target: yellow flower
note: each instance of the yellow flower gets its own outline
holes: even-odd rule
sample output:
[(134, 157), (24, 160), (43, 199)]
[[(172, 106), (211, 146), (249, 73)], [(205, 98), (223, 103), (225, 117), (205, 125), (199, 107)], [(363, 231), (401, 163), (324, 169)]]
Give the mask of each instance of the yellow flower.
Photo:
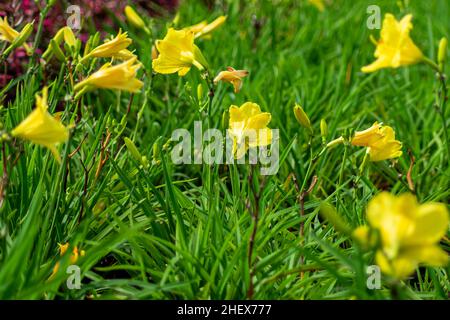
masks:
[(394, 131), (391, 127), (387, 126), (383, 126), (381, 131), (384, 136), (383, 138), (373, 143), (369, 146), (368, 151), (370, 157), (370, 161), (380, 161), (388, 159), (397, 158), (402, 155), (402, 146), (401, 142), (395, 139), (395, 135)]
[(58, 118), (51, 116), (48, 112), (47, 95), (47, 88), (43, 88), (43, 96), (36, 95), (36, 109), (29, 114), (27, 118), (22, 121), (16, 128), (12, 130), (11, 135), (48, 148), (59, 162), (61, 161), (56, 146), (60, 143), (67, 141), (69, 136), (69, 130), (60, 122)]
[(179, 76), (184, 76), (190, 69), (192, 65), (196, 66), (199, 70), (203, 70), (206, 65), (206, 61), (198, 48), (194, 43), (194, 33), (186, 30), (175, 30), (170, 28), (167, 34), (163, 40), (156, 40), (156, 47), (159, 53), (158, 58), (152, 61), (153, 70), (158, 73), (165, 74), (169, 74), (177, 72)]
[[(443, 204), (431, 202), (423, 204), (418, 204), (416, 198), (410, 194), (395, 196), (383, 191), (370, 201), (367, 208), (367, 218), (371, 229), (378, 230), (380, 237), (380, 247), (376, 253), (376, 262), (384, 273), (399, 279), (407, 278), (421, 263), (432, 266), (445, 266), (448, 262), (448, 254), (438, 246), (439, 241), (447, 233), (449, 220), (447, 207)], [(356, 229), (353, 233), (361, 239), (369, 232), (367, 226), (363, 226)]]
[(112, 55), (112, 59), (113, 58), (120, 60), (128, 60), (136, 57), (136, 55), (132, 52), (126, 49), (124, 49)]
[(19, 32), (13, 29), (9, 24), (6, 17), (4, 17), (3, 20), (0, 17), (0, 40), (5, 41), (12, 43), (19, 35)]
[(402, 154), (402, 143), (395, 139), (395, 134), (393, 129), (388, 126), (383, 126), (377, 122), (371, 127), (363, 131), (356, 132), (350, 143), (356, 146), (364, 146), (368, 148), (367, 151), (370, 157), (370, 161), (380, 161), (400, 157)]
[(323, 12), (325, 10), (325, 6), (323, 2), (323, 0), (308, 0), (308, 2), (316, 7), (319, 11)]
[(242, 78), (247, 76), (249, 71), (245, 70), (235, 70), (235, 69), (231, 67), (227, 67), (227, 71), (222, 71), (215, 77), (214, 82), (216, 85), (218, 81), (230, 82), (234, 87), (234, 93), (238, 93), (242, 87)]
[[(85, 251), (83, 250), (79, 251), (77, 247), (76, 246), (73, 250), (69, 260), (72, 265), (76, 263), (78, 260), (79, 256), (85, 256)], [(69, 243), (65, 243), (67, 244), (58, 244), (61, 258), (66, 253), (69, 247)], [(50, 278), (54, 277), (58, 271), (60, 266), (60, 262), (57, 262), (54, 267), (53, 270), (52, 274)]]
[(69, 44), (68, 45), (73, 47), (76, 46), (77, 40), (71, 28), (69, 27), (65, 27), (60, 30), (63, 30), (63, 36), (65, 43)]
[(381, 31), (381, 39), (378, 41), (375, 53), (376, 61), (369, 65), (362, 68), (361, 70), (366, 73), (375, 71), (382, 68), (396, 68), (417, 63), (423, 59), (423, 55), (421, 51), (414, 43), (410, 37), (409, 33), (413, 26), (411, 22), (412, 15), (407, 15), (398, 22), (392, 14), (386, 14)]
[(76, 85), (74, 89), (75, 91), (86, 90), (90, 90), (96, 88), (122, 90), (132, 92), (138, 92), (142, 87), (144, 83), (136, 78), (136, 74), (141, 65), (137, 62), (137, 58), (135, 57), (120, 64), (113, 66), (106, 64), (96, 72), (91, 75), (86, 79)]
[[(123, 50), (127, 48), (133, 41), (127, 37), (127, 32), (124, 33), (120, 30), (118, 34), (114, 39), (110, 40), (99, 46), (93, 49), (87, 56), (88, 57), (106, 58), (111, 57)], [(86, 57), (82, 58), (85, 59)]]
[(128, 21), (136, 27), (141, 29), (145, 28), (145, 24), (144, 22), (137, 12), (130, 6), (126, 6), (125, 9), (125, 14)]
[(246, 102), (240, 107), (233, 105), (229, 107), (229, 125), (228, 134), (233, 140), (233, 153), (237, 159), (238, 159), (245, 155), (248, 148), (253, 148), (259, 146), (266, 146), (272, 143), (272, 131), (267, 126), (271, 120), (271, 114), (267, 112), (261, 112), (259, 105), (251, 102)]
[(8, 22), (6, 17), (4, 17), (3, 20), (0, 17), (0, 41), (5, 41), (10, 43), (14, 43), (16, 41), (20, 41), (20, 44), (17, 44), (17, 47), (21, 45), (25, 48), (28, 54), (30, 54), (31, 50), (28, 45), (24, 43), (31, 33), (32, 29), (32, 23), (27, 24), (20, 33), (11, 27)]
[(226, 21), (227, 17), (228, 16), (221, 16), (217, 18), (212, 22), (208, 24), (206, 20), (192, 26), (184, 28), (184, 30), (193, 32), (195, 34), (195, 38), (208, 38), (210, 37), (210, 33), (219, 27)]
[(383, 138), (383, 135), (381, 131), (382, 125), (377, 122), (375, 122), (371, 127), (365, 130), (361, 131), (356, 131), (351, 141), (351, 144), (355, 146), (363, 146), (368, 147), (375, 142)]

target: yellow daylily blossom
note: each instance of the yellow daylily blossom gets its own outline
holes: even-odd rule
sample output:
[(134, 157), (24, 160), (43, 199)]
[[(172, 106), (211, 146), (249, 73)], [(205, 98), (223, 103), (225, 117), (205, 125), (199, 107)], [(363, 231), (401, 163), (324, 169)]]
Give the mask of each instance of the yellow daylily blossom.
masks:
[(134, 53), (126, 49), (124, 49), (112, 55), (112, 58), (120, 60), (128, 60), (137, 57)]
[(60, 30), (63, 30), (63, 36), (65, 43), (66, 43), (70, 46), (76, 46), (77, 39), (76, 38), (71, 28), (69, 27), (65, 27)]
[(206, 65), (206, 61), (198, 48), (194, 43), (194, 33), (186, 30), (176, 30), (172, 28), (169, 28), (168, 32), (163, 40), (157, 40), (155, 44), (159, 54), (157, 58), (152, 61), (153, 70), (158, 73), (165, 74), (169, 74), (178, 72), (178, 76), (183, 76), (188, 73), (192, 65), (196, 66), (199, 70), (203, 70)]
[(145, 23), (139, 15), (131, 6), (127, 5), (125, 8), (125, 14), (128, 21), (136, 27), (142, 29), (146, 28), (145, 27)]
[(96, 88), (122, 90), (132, 92), (138, 92), (142, 87), (144, 83), (136, 78), (137, 70), (140, 68), (141, 64), (137, 62), (137, 58), (135, 57), (112, 67), (110, 63), (106, 64), (96, 72), (91, 75), (86, 79), (79, 83), (74, 87), (74, 91), (87, 90)]
[(50, 115), (47, 110), (48, 106), (47, 102), (48, 92), (47, 88), (44, 87), (42, 97), (36, 94), (36, 107), (16, 128), (12, 130), (11, 135), (48, 148), (59, 162), (61, 161), (60, 156), (57, 150), (57, 145), (68, 140), (69, 134), (69, 130), (60, 122), (58, 118)]
[[(124, 33), (120, 30), (118, 34), (114, 39), (110, 40), (99, 46), (95, 48), (87, 55), (88, 57), (107, 58), (111, 57), (123, 50), (127, 48), (133, 41), (127, 37), (127, 32)], [(85, 59), (86, 57), (82, 58)]]
[(206, 20), (192, 26), (184, 28), (184, 30), (190, 31), (194, 33), (195, 34), (195, 38), (210, 38), (210, 33), (226, 22), (227, 16), (221, 16), (217, 18), (212, 22), (208, 24)]
[(402, 143), (395, 139), (395, 132), (391, 127), (387, 126), (383, 126), (381, 130), (382, 134), (384, 135), (383, 138), (373, 143), (369, 146), (368, 151), (370, 157), (370, 161), (380, 161), (388, 159), (399, 158), (402, 154)]
[(248, 76), (249, 72), (246, 70), (235, 70), (235, 69), (231, 67), (227, 67), (227, 71), (221, 71), (214, 79), (214, 83), (216, 84), (220, 81), (229, 82), (233, 85), (235, 94), (236, 93), (238, 93), (242, 87), (242, 78)]
[[(73, 250), (69, 260), (72, 265), (76, 263), (81, 255), (81, 257), (85, 256), (85, 251), (80, 249), (80, 252), (76, 246)], [(69, 247), (69, 243), (64, 243), (66, 244), (58, 244), (59, 248), (60, 255), (62, 258), (67, 251)], [(53, 270), (52, 274), (50, 278), (54, 277), (58, 271), (60, 266), (60, 262), (57, 262), (54, 267)]]
[(271, 114), (267, 112), (262, 112), (258, 104), (250, 102), (246, 102), (240, 107), (233, 105), (229, 107), (229, 124), (228, 133), (231, 139), (233, 139), (233, 153), (237, 159), (238, 159), (245, 155), (246, 151), (250, 148), (269, 145), (272, 141), (272, 131), (267, 126), (271, 120)]
[(363, 146), (368, 147), (375, 142), (383, 138), (383, 135), (381, 131), (382, 125), (381, 123), (375, 122), (371, 127), (365, 130), (361, 131), (356, 131), (351, 141), (351, 144), (355, 146)]
[(14, 29), (10, 26), (6, 17), (4, 17), (3, 20), (0, 17), (0, 40), (5, 41), (12, 43), (19, 35), (19, 32)]
[(24, 28), (20, 33), (11, 27), (8, 22), (7, 17), (1, 18), (0, 16), (0, 41), (5, 41), (10, 43), (14, 43), (14, 41), (19, 40), (19, 38), (23, 37), (24, 39), (20, 40), (21, 44), (16, 46), (24, 45), (23, 46), (29, 55), (31, 51), (31, 50), (28, 45), (24, 43), (30, 34), (31, 32), (30, 27), (32, 30), (32, 23), (27, 24)]
[(401, 142), (395, 139), (395, 132), (391, 127), (380, 124), (376, 122), (373, 126), (363, 131), (356, 132), (350, 143), (356, 146), (363, 146), (367, 147), (367, 152), (369, 155), (371, 161), (380, 161), (388, 159), (397, 158), (402, 155), (402, 146)]
[(413, 26), (411, 22), (412, 16), (411, 14), (405, 16), (398, 22), (392, 14), (386, 14), (383, 23), (381, 34), (381, 38), (377, 43), (376, 51), (374, 55), (377, 59), (376, 61), (369, 65), (362, 68), (361, 71), (368, 73), (384, 68), (397, 68), (401, 66), (405, 66), (417, 63), (423, 60), (424, 57), (421, 51), (414, 43), (409, 34)]
[(323, 12), (325, 9), (325, 3), (324, 5), (323, 0), (308, 0), (308, 2), (316, 7), (319, 11)]
[(421, 264), (432, 266), (446, 266), (448, 262), (448, 254), (439, 247), (439, 241), (447, 233), (449, 221), (448, 211), (445, 204), (431, 202), (419, 204), (413, 194), (406, 194), (395, 196), (387, 192), (382, 192), (370, 201), (367, 208), (367, 218), (370, 226), (361, 226), (354, 231), (354, 235), (363, 242), (368, 239), (370, 229), (378, 231), (380, 238), (380, 246), (376, 253), (376, 262), (384, 273), (399, 279), (407, 278)]

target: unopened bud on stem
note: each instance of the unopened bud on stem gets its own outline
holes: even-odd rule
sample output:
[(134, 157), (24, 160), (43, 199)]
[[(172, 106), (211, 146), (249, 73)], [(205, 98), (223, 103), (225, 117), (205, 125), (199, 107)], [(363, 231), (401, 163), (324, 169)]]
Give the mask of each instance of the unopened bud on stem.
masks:
[(446, 61), (447, 55), (448, 40), (445, 37), (440, 40), (438, 54), (438, 62), (440, 71), (443, 72), (444, 70), (444, 66)]
[(296, 104), (293, 109), (295, 117), (299, 124), (305, 128), (308, 129), (311, 135), (313, 134), (313, 129), (311, 125), (309, 117), (307, 115), (303, 109), (300, 105)]
[(325, 120), (326, 119), (321, 119), (320, 124), (321, 135), (322, 139), (322, 143), (324, 144), (326, 143), (326, 139), (328, 135), (328, 126)]

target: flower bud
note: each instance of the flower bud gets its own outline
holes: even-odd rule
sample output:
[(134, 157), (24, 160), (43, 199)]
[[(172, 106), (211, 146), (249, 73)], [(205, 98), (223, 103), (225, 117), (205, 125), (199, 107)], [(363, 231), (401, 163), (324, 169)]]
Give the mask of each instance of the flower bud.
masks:
[(325, 146), (330, 149), (335, 147), (336, 146), (345, 142), (345, 140), (342, 136), (330, 142)]
[(350, 235), (352, 231), (350, 227), (337, 212), (335, 208), (330, 204), (325, 202), (323, 202), (320, 206), (320, 212), (321, 216), (327, 220), (327, 221), (333, 225), (336, 230), (337, 231), (345, 235)]
[(23, 45), (26, 50), (28, 55), (32, 55), (31, 49), (27, 46), (26, 41), (29, 37), (31, 34), (33, 30), (33, 23), (28, 23), (21, 31), (11, 44), (5, 51), (4, 55), (8, 56), (10, 52), (15, 49)]
[(147, 157), (145, 156), (143, 156), (141, 160), (142, 165), (144, 168), (148, 168), (149, 166), (149, 162)]
[(300, 105), (296, 104), (293, 109), (295, 117), (300, 125), (309, 130), (311, 135), (312, 133), (313, 135), (313, 129), (311, 125), (310, 120), (306, 113), (305, 113), (303, 109)]
[(63, 52), (62, 51), (59, 46), (54, 39), (51, 39), (50, 41), (50, 45), (52, 53), (56, 56), (56, 58), (62, 62), (65, 61), (66, 57), (65, 57)]
[[(194, 49), (193, 51), (195, 60), (194, 60), (194, 64), (200, 71), (204, 70), (204, 69), (209, 67), (209, 66), (205, 58), (199, 48), (195, 45), (194, 44)], [(197, 63), (195, 63), (195, 62), (199, 62)], [(197, 64), (200, 63), (200, 65)]]
[(323, 143), (325, 143), (328, 135), (328, 126), (325, 120), (326, 119), (321, 119), (320, 124), (321, 135)]
[(125, 137), (124, 140), (126, 146), (128, 150), (135, 160), (141, 163), (142, 159), (142, 155), (141, 155), (133, 141), (127, 137)]
[(19, 34), (19, 36), (15, 39), (14, 43), (16, 46), (17, 47), (21, 46), (27, 40), (31, 34), (33, 30), (33, 23), (28, 23), (21, 31)]
[(128, 21), (137, 28), (142, 29), (146, 28), (145, 27), (145, 23), (136, 11), (130, 6), (126, 6), (125, 9), (125, 14)]
[(69, 46), (74, 47), (76, 46), (77, 42), (76, 38), (71, 28), (69, 27), (65, 27), (64, 29), (63, 27), (63, 32), (64, 40)]
[(203, 99), (203, 85), (200, 83), (197, 87), (197, 98), (200, 103)]
[(229, 114), (228, 110), (225, 110), (222, 115), (221, 125), (224, 130), (228, 128), (229, 124)]
[(440, 70), (443, 71), (445, 62), (446, 62), (447, 54), (448, 41), (445, 37), (440, 40), (438, 54), (438, 62)]
[(172, 22), (173, 25), (176, 26), (179, 24), (180, 18), (180, 14), (178, 11), (174, 18)]

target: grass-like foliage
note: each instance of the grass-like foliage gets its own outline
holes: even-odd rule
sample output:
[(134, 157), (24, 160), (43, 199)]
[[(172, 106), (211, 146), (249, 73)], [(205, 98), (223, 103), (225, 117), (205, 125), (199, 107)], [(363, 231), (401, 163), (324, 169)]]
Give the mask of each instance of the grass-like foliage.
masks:
[[(437, 73), (439, 40), (450, 35), (450, 2), (446, 0), (428, 1), (326, 1), (322, 12), (307, 1), (222, 1), (182, 1), (175, 16), (165, 15), (148, 16), (138, 9), (146, 26), (142, 29), (110, 13), (116, 28), (107, 27), (93, 39), (97, 29), (86, 20), (82, 33), (89, 33), (91, 49), (122, 30), (134, 42), (127, 48), (136, 55), (140, 65), (136, 92), (103, 89), (91, 84), (74, 90), (75, 86), (112, 59), (92, 56), (80, 63), (66, 39), (53, 44), (53, 53), (45, 64), (42, 55), (50, 45), (37, 19), (26, 43), (33, 54), (24, 73), (9, 80), (0, 90), (1, 154), (2, 178), (0, 188), (0, 299), (447, 299), (450, 286), (448, 279), (449, 267), (421, 264), (405, 277), (397, 277), (382, 267), (380, 287), (371, 288), (372, 265), (378, 265), (377, 250), (357, 241), (351, 231), (370, 222), (366, 216), (368, 203), (383, 190), (395, 195), (410, 192), (421, 203), (448, 203), (450, 174), (446, 102), (445, 66)], [(269, 128), (279, 130), (279, 165), (276, 175), (260, 175), (260, 164), (174, 164), (171, 158), (173, 130), (183, 128), (194, 133), (194, 121), (226, 132), (230, 105), (240, 106), (249, 100), (259, 105), (262, 112), (271, 113)], [(382, 19), (387, 12), (399, 19), (410, 13), (414, 16), (411, 37), (429, 61), (398, 68), (388, 68), (371, 73), (362, 73), (360, 68), (373, 62), (375, 47), (369, 36), (380, 39), (380, 31), (367, 28), (367, 6), (378, 4)], [(179, 29), (226, 14), (226, 22), (207, 36), (194, 40), (207, 62), (209, 75), (195, 66), (184, 76), (155, 73), (152, 67), (152, 48), (156, 40), (164, 38), (170, 26)], [(36, 108), (36, 94), (42, 96), (44, 87), (48, 87), (48, 114), (57, 115), (69, 132), (69, 138), (56, 146), (60, 161), (46, 147), (10, 133)], [(371, 127), (376, 121), (392, 128), (401, 144), (402, 156), (377, 162), (369, 160), (365, 148), (351, 144), (354, 133)], [(211, 80), (228, 66), (249, 72), (237, 94), (230, 83)], [(82, 284), (78, 289), (68, 289), (69, 265), (78, 265)], [(433, 241), (442, 251), (450, 251), (448, 224), (445, 235)], [(311, 125), (298, 122), (292, 108), (300, 104)], [(330, 149), (325, 145), (341, 136), (345, 138)], [(51, 13), (52, 8), (43, 6), (42, 15)], [(60, 245), (70, 244), (62, 256)], [(3, 53), (10, 43), (0, 42)], [(2, 54), (2, 67), (10, 61)], [(413, 204), (404, 211), (413, 215)], [(80, 57), (86, 44), (80, 42)], [(428, 230), (434, 222), (426, 220)]]

